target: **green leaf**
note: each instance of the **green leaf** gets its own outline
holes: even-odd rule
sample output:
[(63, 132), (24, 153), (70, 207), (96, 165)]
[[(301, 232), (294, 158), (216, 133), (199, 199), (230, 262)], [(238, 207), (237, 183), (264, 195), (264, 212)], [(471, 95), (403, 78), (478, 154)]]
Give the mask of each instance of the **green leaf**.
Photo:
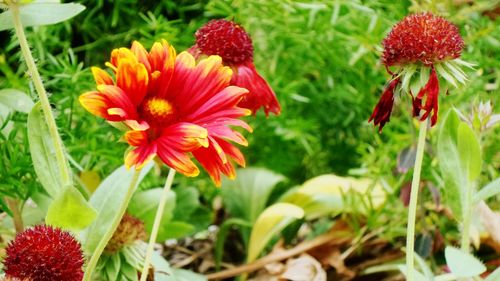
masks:
[(445, 194), (447, 203), (452, 209), (455, 216), (460, 219), (462, 212), (462, 199), (465, 195), (466, 189), (468, 185), (466, 174), (462, 172), (461, 158), (458, 149), (457, 139), (460, 120), (457, 113), (453, 108), (446, 115), (442, 124), (438, 137), (437, 152), (441, 174), (443, 177), (445, 184)]
[[(77, 15), (85, 9), (83, 5), (75, 3), (35, 3), (20, 5), (19, 10), (21, 21), (24, 27), (47, 25), (54, 24), (65, 21)], [(13, 20), (11, 11), (8, 10), (0, 14), (0, 31), (14, 28)]]
[[(129, 213), (145, 222), (146, 232), (151, 233), (160, 199), (163, 192), (163, 188), (155, 188), (139, 192), (134, 195), (128, 208)], [(175, 192), (170, 191), (168, 195), (161, 221), (160, 228), (158, 234), (157, 241), (162, 241), (166, 240), (166, 231), (165, 224), (171, 220), (173, 211), (175, 207), (176, 197)]]
[[(102, 238), (112, 225), (112, 223), (120, 214), (118, 212), (121, 205), (125, 197), (128, 188), (135, 172), (134, 168), (127, 170), (123, 165), (106, 178), (92, 195), (89, 202), (99, 214), (91, 225), (80, 234), (83, 247), (87, 253), (93, 253)], [(153, 167), (153, 163), (148, 163), (141, 171), (137, 185), (151, 169)]]
[[(386, 200), (386, 193), (381, 185), (370, 179), (364, 178), (357, 179), (350, 177), (342, 177), (331, 174), (317, 176), (307, 181), (301, 186), (286, 193), (279, 201), (294, 204), (304, 209), (305, 215), (307, 219), (313, 219), (342, 212), (350, 212), (352, 208), (348, 204), (344, 204), (344, 195), (351, 193), (358, 193), (363, 195), (362, 200), (366, 200), (366, 202), (359, 202), (359, 206), (372, 206), (376, 208), (380, 207)], [(358, 208), (362, 211), (369, 211), (365, 209)]]
[(189, 223), (181, 221), (168, 221), (161, 224), (161, 228), (160, 228), (157, 241), (164, 241), (168, 239), (175, 239), (184, 237), (193, 233), (195, 229), (195, 226)]
[(104, 270), (107, 277), (107, 280), (118, 280), (119, 272), (120, 274), (121, 263), (121, 259), (119, 254), (115, 254), (108, 257), (106, 264), (105, 262)]
[(80, 231), (89, 225), (96, 217), (97, 213), (85, 199), (80, 192), (73, 187), (68, 187), (56, 197), (49, 207), (46, 218), (46, 224), (74, 231)]
[(477, 193), (474, 196), (474, 202), (477, 203), (483, 200), (485, 200), (500, 193), (500, 178), (498, 178), (493, 181), (489, 183), (484, 187)]
[(275, 185), (285, 179), (283, 176), (262, 168), (247, 168), (238, 170), (236, 179), (234, 181), (225, 179), (222, 183), (221, 194), (224, 204), (233, 217), (237, 217), (252, 222), (256, 220), (259, 215), (264, 209), (271, 193)]
[[(154, 251), (151, 259), (151, 263), (155, 271), (154, 274), (154, 280), (157, 281), (179, 281), (175, 276), (169, 263), (156, 251)], [(143, 242), (142, 241), (142, 245), (144, 249), (144, 253), (146, 250), (147, 244)]]
[(175, 277), (177, 281), (207, 281), (207, 279), (205, 276), (195, 273), (194, 272), (182, 269), (173, 268), (172, 270)]
[(34, 103), (30, 97), (25, 93), (15, 89), (4, 89), (0, 91), (0, 104), (4, 105), (11, 110), (12, 110), (24, 113), (30, 113), (34, 105)]
[(458, 151), (460, 155), (460, 159), (462, 167), (462, 171), (466, 172), (468, 180), (472, 182), (478, 178), (480, 174), (481, 170), (482, 161), (481, 156), (481, 148), (478, 140), (474, 132), (465, 122), (461, 122), (458, 127), (457, 136), (457, 143)]
[(247, 261), (249, 263), (255, 260), (273, 236), (277, 235), (279, 233), (289, 224), (295, 220), (303, 217), (305, 213), (303, 209), (295, 205), (287, 203), (278, 203), (273, 205), (272, 205), (263, 211), (257, 219), (253, 227), (250, 238)]
[(179, 188), (175, 190), (176, 199), (175, 200), (175, 208), (173, 211), (173, 217), (175, 220), (184, 221), (190, 220), (192, 215), (195, 211), (200, 205), (199, 198), (199, 193), (197, 189), (193, 187), (188, 187), (184, 188)]
[(486, 271), (484, 264), (472, 255), (468, 253), (462, 251), (453, 247), (448, 246), (445, 250), (445, 256), (447, 264), (450, 270), (456, 277), (460, 278), (464, 278), (477, 276), (482, 273)]
[(27, 126), (29, 139), (30, 151), (35, 171), (40, 182), (46, 191), (52, 198), (56, 198), (65, 187), (61, 178), (60, 173), (55, 154), (55, 148), (50, 135), (49, 130), (42, 112), (40, 103), (38, 102), (33, 107), (30, 113), (29, 112)]

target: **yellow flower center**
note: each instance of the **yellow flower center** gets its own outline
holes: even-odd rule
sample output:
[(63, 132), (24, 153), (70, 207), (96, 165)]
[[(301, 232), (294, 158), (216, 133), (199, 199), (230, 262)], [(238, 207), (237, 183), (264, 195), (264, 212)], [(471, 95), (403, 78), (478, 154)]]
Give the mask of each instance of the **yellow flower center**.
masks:
[(172, 103), (165, 99), (156, 97), (151, 98), (147, 99), (143, 102), (141, 107), (141, 111), (143, 118), (150, 123), (162, 124), (170, 121), (174, 118), (175, 112), (174, 105), (173, 107)]

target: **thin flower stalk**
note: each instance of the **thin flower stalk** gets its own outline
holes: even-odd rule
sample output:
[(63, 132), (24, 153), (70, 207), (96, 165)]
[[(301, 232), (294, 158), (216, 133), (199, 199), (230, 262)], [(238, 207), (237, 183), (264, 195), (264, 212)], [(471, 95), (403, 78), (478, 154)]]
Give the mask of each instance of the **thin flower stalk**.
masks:
[(29, 73), (39, 97), (42, 109), (49, 131), (50, 137), (53, 143), (55, 151), (55, 155), (59, 170), (59, 172), (63, 185), (67, 187), (72, 185), (72, 181), (71, 172), (68, 166), (63, 144), (63, 143), (60, 137), (50, 104), (47, 93), (44, 87), (42, 80), (31, 52), (29, 46), (20, 17), (19, 8), (18, 4), (11, 1), (6, 1), (12, 14), (13, 21), (16, 35), (18, 39), (22, 55), (27, 65)]
[(151, 259), (156, 241), (160, 225), (164, 210), (165, 205), (167, 201), (168, 195), (171, 189), (172, 184), (175, 174), (175, 170), (171, 168), (169, 171), (163, 190), (159, 203), (155, 217), (152, 230), (147, 248), (146, 254), (142, 271), (140, 281), (146, 281), (148, 276)]

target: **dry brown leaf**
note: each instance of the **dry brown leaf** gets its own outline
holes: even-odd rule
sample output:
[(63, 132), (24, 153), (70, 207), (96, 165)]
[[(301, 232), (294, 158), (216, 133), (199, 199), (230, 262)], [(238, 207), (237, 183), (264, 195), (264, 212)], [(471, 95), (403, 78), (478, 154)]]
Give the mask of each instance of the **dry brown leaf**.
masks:
[(327, 279), (326, 273), (323, 269), (318, 261), (309, 255), (303, 254), (298, 258), (294, 259), (290, 259), (287, 261), (285, 273), (281, 274), (281, 278), (291, 281), (326, 281)]

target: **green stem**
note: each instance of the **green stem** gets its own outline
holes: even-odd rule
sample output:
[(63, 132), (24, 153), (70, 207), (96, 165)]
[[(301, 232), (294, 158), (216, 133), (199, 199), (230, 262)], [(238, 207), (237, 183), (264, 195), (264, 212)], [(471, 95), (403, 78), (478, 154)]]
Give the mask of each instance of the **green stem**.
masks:
[(466, 194), (465, 201), (463, 204), (463, 218), (462, 227), (461, 246), (461, 250), (465, 252), (469, 252), (470, 250), (470, 230), (472, 211), (472, 199), (474, 186), (469, 181), (467, 185), (467, 190)]
[(428, 125), (428, 121), (423, 121), (420, 125), (414, 169), (411, 187), (410, 201), (408, 209), (408, 219), (407, 232), (406, 253), (407, 279), (409, 281), (415, 281), (414, 270), (414, 259), (415, 227), (417, 207), (419, 188), (422, 164), (424, 150), (425, 146), (426, 134)]
[(123, 200), (117, 215), (113, 219), (112, 225), (103, 236), (93, 253), (86, 267), (84, 276), (83, 281), (90, 281), (94, 270), (101, 255), (107, 244), (112, 237), (120, 222), (126, 210), (138, 183), (140, 172), (140, 170), (136, 170), (131, 181), (126, 194)]
[(8, 1), (10, 12), (11, 10), (15, 30), (21, 50), (22, 55), (26, 63), (35, 88), (38, 94), (43, 112), (45, 118), (49, 129), (49, 133), (55, 148), (55, 154), (58, 165), (61, 178), (64, 186), (71, 186), (72, 184), (71, 174), (67, 165), (63, 144), (58, 132), (57, 127), (51, 108), (49, 100), (40, 75), (36, 66), (36, 64), (30, 50), (29, 46), (20, 17), (19, 8), (17, 4), (10, 1)]
[(147, 249), (144, 263), (141, 275), (140, 281), (146, 281), (149, 272), (149, 268), (153, 251), (160, 225), (162, 217), (164, 212), (164, 208), (170, 191), (175, 174), (175, 169), (170, 168), (163, 190), (158, 207), (148, 245)]

